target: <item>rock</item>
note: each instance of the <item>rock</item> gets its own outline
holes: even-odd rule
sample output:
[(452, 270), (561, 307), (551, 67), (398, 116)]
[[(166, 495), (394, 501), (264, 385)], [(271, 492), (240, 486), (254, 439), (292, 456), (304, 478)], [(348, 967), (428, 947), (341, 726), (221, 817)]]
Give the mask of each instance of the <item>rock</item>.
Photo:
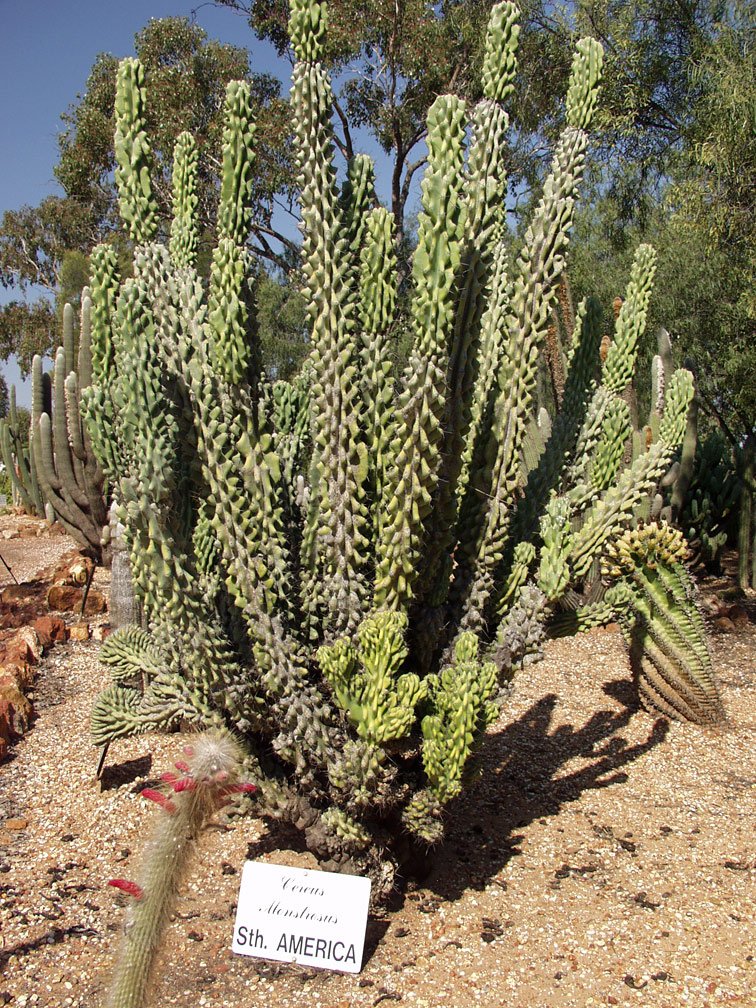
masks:
[(63, 564), (59, 564), (56, 569), (54, 579), (58, 584), (84, 586), (95, 567), (94, 560), (77, 552)]
[(91, 638), (98, 642), (102, 642), (107, 639), (111, 632), (110, 627), (99, 625), (92, 628)]
[(0, 684), (8, 682), (14, 684), (19, 690), (24, 691), (30, 686), (34, 678), (34, 669), (29, 663), (16, 661), (4, 661), (0, 666)]
[(6, 586), (0, 594), (0, 602), (7, 605), (15, 603), (25, 603), (38, 599), (44, 590), (44, 586), (37, 582), (25, 582), (25, 583)]
[(11, 831), (22, 831), (28, 827), (28, 820), (23, 818), (13, 818), (11, 819), (7, 819), (3, 824), (5, 829)]
[(741, 606), (737, 605), (733, 605), (726, 611), (725, 616), (732, 621), (735, 626), (738, 630), (744, 630), (749, 628), (750, 622), (747, 611)]
[(27, 729), (32, 712), (32, 705), (17, 687), (8, 684), (0, 685), (0, 735), (3, 735), (3, 725), (7, 726), (10, 734), (20, 735)]
[(70, 627), (68, 632), (70, 641), (78, 642), (90, 640), (90, 627), (88, 623), (84, 622), (80, 622)]
[(732, 632), (736, 630), (736, 626), (730, 618), (726, 616), (722, 616), (714, 620), (714, 625), (722, 632)]
[(30, 626), (22, 626), (5, 646), (5, 650), (7, 658), (33, 664), (38, 664), (42, 651), (41, 643), (34, 629)]
[[(53, 584), (47, 592), (47, 606), (54, 611), (71, 611), (81, 607), (83, 595), (83, 589), (77, 586), (69, 585)], [(86, 613), (91, 615), (105, 612), (107, 607), (105, 597), (100, 591), (90, 590), (87, 598)]]
[(30, 625), (35, 631), (44, 650), (51, 647), (53, 643), (66, 641), (66, 629), (65, 624), (60, 617), (43, 616), (37, 618)]

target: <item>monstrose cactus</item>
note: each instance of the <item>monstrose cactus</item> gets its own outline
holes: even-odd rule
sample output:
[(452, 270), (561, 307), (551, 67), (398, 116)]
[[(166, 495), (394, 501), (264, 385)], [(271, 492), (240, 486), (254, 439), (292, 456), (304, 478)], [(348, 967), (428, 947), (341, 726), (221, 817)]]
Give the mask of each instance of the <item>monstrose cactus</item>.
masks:
[[(652, 249), (640, 248), (612, 343), (601, 365), (599, 312), (592, 301), (580, 307), (559, 406), (528, 471), (522, 453), (534, 410), (537, 365), (557, 296), (601, 73), (601, 47), (589, 38), (578, 42), (566, 104), (566, 126), (519, 256), (508, 256), (504, 164), (518, 33), (516, 8), (508, 1), (493, 7), (483, 65), (483, 99), (472, 108), (454, 96), (439, 97), (428, 112), (428, 158), (412, 273), (412, 347), (403, 381), (392, 378), (391, 357), (397, 278), (392, 215), (376, 204), (370, 160), (357, 157), (338, 186), (331, 131), (331, 89), (319, 58), (327, 25), (325, 4), (293, 0), (290, 27), (295, 59), (291, 97), (301, 190), (303, 283), (310, 310), (312, 348), (302, 380), (271, 384), (260, 370), (250, 283), (248, 199), (255, 129), (245, 84), (228, 86), (217, 241), (207, 284), (197, 275), (194, 141), (184, 134), (175, 149), (173, 222), (168, 244), (161, 241), (148, 178), (141, 67), (132, 60), (120, 64), (116, 110), (121, 212), (134, 245), (133, 271), (121, 280), (113, 250), (101, 246), (92, 257), (92, 384), (81, 393), (90, 434), (118, 504), (145, 627), (117, 630), (102, 652), (114, 682), (96, 701), (90, 722), (96, 744), (186, 720), (199, 727), (234, 730), (261, 810), (295, 824), (327, 868), (370, 873), (377, 897), (389, 890), (408, 838), (428, 846), (443, 836), (445, 807), (466, 785), (469, 758), (501, 708), (514, 669), (539, 651), (547, 619), (578, 597), (583, 608), (608, 609), (587, 590), (600, 579), (599, 561), (665, 472), (682, 437), (693, 384), (687, 370), (665, 375), (654, 425), (625, 465), (630, 420), (621, 394), (632, 375), (655, 265)], [(665, 609), (692, 606), (688, 595), (672, 592), (664, 596)], [(685, 638), (669, 661), (688, 661)]]

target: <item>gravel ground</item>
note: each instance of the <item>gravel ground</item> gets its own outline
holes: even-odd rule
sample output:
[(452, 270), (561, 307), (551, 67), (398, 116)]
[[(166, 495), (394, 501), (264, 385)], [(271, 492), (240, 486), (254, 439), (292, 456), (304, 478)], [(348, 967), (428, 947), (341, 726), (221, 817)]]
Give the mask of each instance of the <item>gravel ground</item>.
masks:
[[(523, 671), (500, 721), (491, 727), (482, 753), (481, 779), (450, 811), (449, 836), (423, 885), (397, 896), (394, 906), (369, 919), (365, 963), (360, 975), (341, 975), (236, 956), (229, 949), (242, 864), (247, 858), (314, 868), (293, 834), (254, 818), (218, 821), (200, 838), (197, 861), (183, 889), (167, 937), (150, 1006), (258, 1006), (346, 1008), (396, 1002), (417, 1006), (532, 1006), (536, 1008), (601, 1005), (676, 1006), (756, 1005), (754, 957), (756, 953), (756, 755), (753, 748), (756, 639), (749, 630), (715, 635), (711, 644), (734, 728), (718, 734), (655, 719), (631, 708), (630, 674), (620, 636), (610, 628), (549, 645), (546, 660)], [(43, 661), (35, 688), (36, 723), (0, 770), (0, 1004), (101, 1008), (123, 921), (125, 898), (105, 883), (112, 877), (131, 878), (152, 813), (137, 793), (173, 765), (183, 740), (175, 736), (144, 736), (112, 745), (101, 784), (94, 780), (96, 754), (89, 743), (87, 717), (93, 698), (107, 681), (97, 662), (98, 644), (59, 645)]]

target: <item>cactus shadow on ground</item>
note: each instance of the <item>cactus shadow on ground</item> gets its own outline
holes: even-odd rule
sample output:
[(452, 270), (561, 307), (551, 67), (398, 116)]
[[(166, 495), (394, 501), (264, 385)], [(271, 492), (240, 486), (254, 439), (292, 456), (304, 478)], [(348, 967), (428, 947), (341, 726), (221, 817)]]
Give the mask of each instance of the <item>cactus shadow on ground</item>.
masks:
[(100, 778), (100, 788), (101, 792), (117, 789), (123, 785), (140, 780), (138, 791), (146, 786), (141, 779), (148, 775), (152, 767), (152, 758), (149, 754), (139, 758), (124, 761), (116, 764), (106, 765)]
[[(463, 795), (464, 808), (449, 807), (451, 821), (447, 840), (436, 854), (434, 870), (424, 884), (445, 901), (460, 899), (467, 888), (485, 888), (519, 851), (517, 830), (538, 820), (558, 815), (565, 805), (578, 800), (585, 792), (625, 782), (629, 775), (623, 770), (666, 739), (670, 723), (660, 717), (651, 724), (646, 738), (631, 745), (622, 734), (638, 709), (624, 703), (630, 692), (626, 679), (611, 679), (603, 684), (603, 691), (623, 703), (623, 709), (597, 711), (580, 727), (565, 723), (552, 727), (559, 698), (554, 692), (537, 699), (522, 716), (495, 734), (488, 735), (478, 756), (484, 767), (500, 767), (495, 775), (486, 769), (480, 780)], [(562, 770), (576, 758), (593, 757), (588, 764), (566, 773)], [(448, 862), (455, 862), (455, 871), (448, 871)]]

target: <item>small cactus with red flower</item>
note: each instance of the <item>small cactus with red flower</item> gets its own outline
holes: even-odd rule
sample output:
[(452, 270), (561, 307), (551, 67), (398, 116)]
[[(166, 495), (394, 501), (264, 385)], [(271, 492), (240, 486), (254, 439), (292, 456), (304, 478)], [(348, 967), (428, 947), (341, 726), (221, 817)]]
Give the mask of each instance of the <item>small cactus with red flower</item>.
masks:
[(131, 897), (130, 918), (125, 927), (122, 947), (111, 990), (109, 1008), (134, 1008), (142, 1004), (162, 932), (169, 918), (179, 885), (186, 871), (194, 842), (203, 827), (214, 814), (238, 795), (255, 791), (255, 785), (239, 780), (242, 758), (239, 747), (228, 732), (210, 731), (199, 736), (184, 748), (185, 759), (174, 764), (179, 773), (167, 772), (160, 776), (166, 789), (145, 788), (140, 795), (157, 805), (160, 811), (145, 850), (137, 881), (112, 879), (107, 883)]

